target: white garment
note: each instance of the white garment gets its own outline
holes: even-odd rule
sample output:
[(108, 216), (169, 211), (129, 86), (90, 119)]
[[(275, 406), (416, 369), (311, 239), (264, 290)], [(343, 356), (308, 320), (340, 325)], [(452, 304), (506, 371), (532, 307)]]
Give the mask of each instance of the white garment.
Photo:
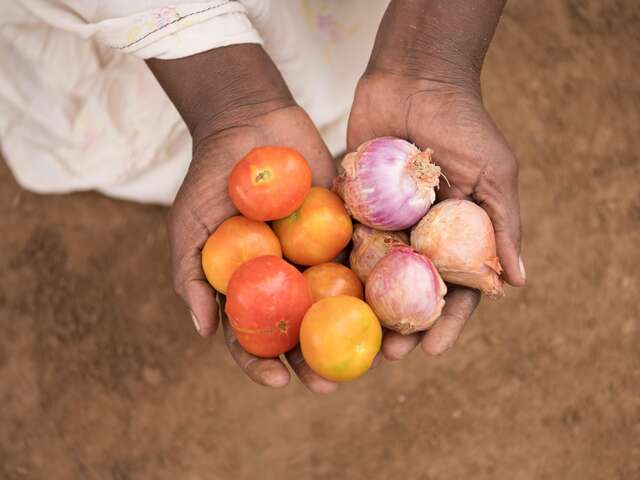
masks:
[(298, 103), (309, 113), (334, 155), (345, 148), (347, 116), (356, 83), (364, 69), (373, 44), (375, 32), (388, 0), (254, 0), (191, 2), (176, 0), (169, 6), (162, 0), (23, 0), (5, 3), (0, 21), (0, 138), (3, 154), (18, 182), (25, 188), (44, 193), (94, 189), (111, 196), (145, 202), (171, 204), (191, 159), (191, 140), (184, 123), (141, 59), (145, 58), (179, 58), (222, 46), (241, 43), (261, 43), (277, 65)]

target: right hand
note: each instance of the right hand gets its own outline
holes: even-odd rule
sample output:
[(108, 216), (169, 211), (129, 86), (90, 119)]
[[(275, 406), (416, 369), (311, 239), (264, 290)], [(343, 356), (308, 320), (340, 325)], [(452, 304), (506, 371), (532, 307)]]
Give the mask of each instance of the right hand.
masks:
[[(155, 61), (149, 62), (151, 68), (187, 122), (193, 137), (193, 157), (189, 169), (168, 216), (168, 229), (174, 288), (189, 308), (198, 332), (203, 336), (214, 335), (221, 321), (224, 330), (225, 342), (233, 358), (250, 379), (261, 385), (279, 387), (287, 385), (290, 379), (289, 371), (279, 358), (263, 359), (250, 354), (241, 347), (223, 313), (224, 298), (207, 283), (201, 264), (201, 250), (209, 236), (223, 221), (238, 213), (227, 194), (228, 177), (234, 165), (254, 147), (269, 145), (290, 147), (300, 152), (310, 164), (315, 185), (329, 187), (335, 174), (335, 163), (316, 128), (304, 110), (296, 105), (278, 72), (260, 46), (240, 45), (211, 51), (199, 56), (167, 62)], [(296, 348), (284, 355), (292, 369), (303, 383), (313, 392), (330, 392), (338, 385), (315, 374), (303, 359), (300, 348)], [(202, 97), (221, 97), (221, 87), (227, 87), (227, 94), (209, 106), (201, 106), (193, 96), (199, 89)], [(238, 58), (251, 63), (233, 79), (226, 78), (228, 70), (238, 67)], [(213, 84), (206, 88), (198, 84), (185, 89), (184, 85), (202, 78)], [(216, 83), (210, 78), (216, 74), (222, 77)], [(220, 55), (228, 57), (211, 64)]]
[[(492, 221), (496, 233), (497, 254), (504, 269), (503, 278), (514, 287), (525, 284), (525, 273), (520, 254), (521, 235), (516, 156), (482, 104), (480, 81), (481, 66), (505, 4), (505, 0), (487, 0), (471, 15), (465, 14), (469, 3), (464, 0), (392, 0), (380, 24), (367, 70), (358, 84), (348, 126), (348, 149), (352, 150), (365, 141), (379, 136), (390, 135), (406, 139), (423, 149), (430, 146), (435, 151), (434, 159), (451, 185), (441, 181), (437, 199), (460, 198), (474, 201), (484, 208)], [(450, 286), (442, 314), (434, 326), (425, 333), (403, 336), (393, 332), (385, 334), (382, 350), (388, 359), (401, 359), (419, 344), (427, 355), (440, 355), (454, 344), (479, 301), (479, 291), (459, 286)]]

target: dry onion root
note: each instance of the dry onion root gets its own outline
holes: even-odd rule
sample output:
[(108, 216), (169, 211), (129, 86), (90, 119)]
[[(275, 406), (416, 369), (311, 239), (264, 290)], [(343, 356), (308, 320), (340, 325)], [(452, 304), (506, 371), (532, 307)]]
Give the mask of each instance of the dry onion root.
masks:
[(449, 199), (434, 205), (427, 214), (411, 231), (411, 246), (432, 260), (445, 281), (477, 289), (491, 296), (504, 296), (503, 283), (499, 275), (502, 269), (497, 257), (495, 235), (490, 218), (481, 207), (470, 201), (465, 200)]
[(376, 264), (368, 278), (365, 290), (366, 299), (384, 326), (405, 335), (428, 329), (439, 317), (445, 304), (444, 297), (447, 291), (446, 287), (436, 268), (430, 260), (409, 247), (400, 246), (395, 248)]
[(350, 256), (350, 266), (363, 283), (366, 283), (368, 277), (371, 271), (380, 260), (395, 247), (402, 246), (408, 246), (409, 240), (408, 236), (403, 232), (386, 232), (377, 230), (358, 223), (354, 228), (353, 239), (353, 247)]

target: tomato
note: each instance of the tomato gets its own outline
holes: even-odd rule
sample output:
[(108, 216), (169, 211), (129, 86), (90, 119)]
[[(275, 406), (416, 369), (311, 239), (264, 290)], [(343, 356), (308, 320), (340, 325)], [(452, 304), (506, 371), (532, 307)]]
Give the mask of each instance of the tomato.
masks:
[(282, 256), (280, 244), (276, 236), (266, 223), (255, 221), (242, 216), (234, 216), (223, 222), (207, 240), (202, 250), (202, 267), (209, 283), (219, 292), (226, 293), (229, 280), (236, 269), (245, 262), (254, 258), (265, 255)]
[(323, 298), (341, 295), (353, 296), (362, 299), (364, 298), (362, 283), (354, 272), (345, 266), (337, 263), (323, 263), (308, 268), (303, 274), (307, 280), (311, 288), (313, 296), (314, 302)]
[(291, 349), (298, 343), (300, 327), (304, 315), (312, 303), (311, 290), (305, 278), (295, 267), (278, 257), (272, 256), (262, 256), (249, 261), (238, 268), (231, 278), (228, 289), (225, 311), (238, 340), (245, 350), (259, 357), (275, 357)]
[(299, 209), (287, 217), (273, 223), (273, 229), (280, 240), (285, 257), (295, 263), (302, 265), (314, 265), (330, 261), (338, 255), (349, 243), (353, 230), (352, 220), (347, 212), (341, 199), (334, 193), (322, 187), (312, 187)]
[(371, 308), (363, 301), (357, 298), (348, 296), (337, 296), (325, 298), (313, 304), (304, 317), (300, 333), (300, 345), (304, 359), (313, 370), (324, 378), (335, 381), (345, 381), (357, 379), (368, 370), (381, 347), (382, 331), (379, 321)]
[(293, 149), (282, 147), (265, 146), (252, 149), (247, 155), (236, 164), (231, 173), (228, 185), (228, 192), (231, 199), (234, 204), (242, 214), (249, 218), (260, 221), (269, 221), (285, 217), (293, 212), (301, 205), (311, 186), (312, 178), (312, 173), (304, 157)]

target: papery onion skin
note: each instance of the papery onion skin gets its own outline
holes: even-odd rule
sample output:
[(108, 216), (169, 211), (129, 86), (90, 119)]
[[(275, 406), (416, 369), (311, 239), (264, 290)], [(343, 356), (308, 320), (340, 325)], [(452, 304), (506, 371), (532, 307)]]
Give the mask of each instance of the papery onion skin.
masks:
[(378, 317), (383, 326), (405, 335), (428, 329), (440, 316), (445, 303), (444, 299), (447, 289), (435, 266), (427, 257), (416, 252), (411, 247), (397, 247), (379, 261), (372, 271), (366, 284), (365, 292), (366, 300)]
[(411, 231), (411, 245), (419, 252), (429, 257), (434, 263), (445, 281), (477, 289), (491, 296), (504, 296), (503, 283), (499, 275), (502, 270), (496, 251), (495, 233), (489, 216), (481, 207), (470, 201), (455, 199), (449, 199), (434, 205), (427, 214)]
[(353, 238), (353, 247), (349, 259), (351, 268), (364, 284), (366, 281), (371, 271), (378, 262), (380, 260), (395, 247), (402, 246), (408, 246), (409, 242), (409, 238), (405, 232), (388, 232), (377, 230), (361, 224), (357, 224), (354, 228)]
[(354, 152), (347, 154), (341, 162), (339, 175), (334, 182), (334, 189), (343, 199), (350, 214), (361, 223), (380, 230), (396, 231), (409, 228), (421, 219), (435, 200), (435, 188), (439, 185), (440, 168), (431, 162), (433, 151), (428, 149), (422, 152), (411, 143), (399, 138), (391, 137), (381, 137), (364, 143)]

